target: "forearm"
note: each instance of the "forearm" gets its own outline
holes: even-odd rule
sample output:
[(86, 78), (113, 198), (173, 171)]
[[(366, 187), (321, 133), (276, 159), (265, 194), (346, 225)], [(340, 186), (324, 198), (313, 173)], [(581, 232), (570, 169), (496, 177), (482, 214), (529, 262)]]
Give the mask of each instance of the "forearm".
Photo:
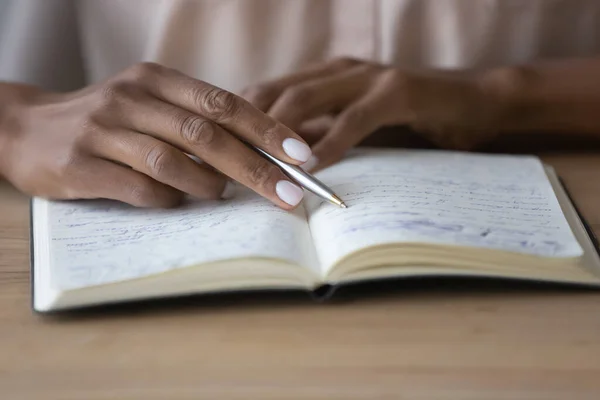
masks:
[(547, 132), (583, 134), (600, 138), (600, 57), (581, 60), (570, 60), (535, 64), (519, 67), (497, 69), (484, 74), (483, 83), (505, 106), (505, 112), (498, 128), (504, 134), (530, 132), (549, 133)]
[(19, 111), (24, 104), (28, 103), (31, 99), (39, 90), (32, 86), (20, 84), (4, 82), (0, 82), (0, 179), (4, 176), (9, 151), (8, 147), (11, 138), (15, 135), (19, 125)]

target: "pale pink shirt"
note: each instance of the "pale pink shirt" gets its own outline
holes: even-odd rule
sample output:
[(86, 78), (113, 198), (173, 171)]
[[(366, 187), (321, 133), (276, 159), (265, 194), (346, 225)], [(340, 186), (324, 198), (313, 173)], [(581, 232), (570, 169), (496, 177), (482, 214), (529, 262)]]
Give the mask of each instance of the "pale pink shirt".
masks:
[(59, 88), (69, 88), (102, 80), (137, 62), (153, 61), (176, 68), (187, 74), (236, 92), (249, 84), (287, 74), (312, 63), (342, 56), (349, 56), (416, 68), (472, 68), (527, 62), (533, 60), (595, 55), (600, 53), (600, 0), (0, 0), (6, 4), (0, 11), (0, 79), (18, 80)]

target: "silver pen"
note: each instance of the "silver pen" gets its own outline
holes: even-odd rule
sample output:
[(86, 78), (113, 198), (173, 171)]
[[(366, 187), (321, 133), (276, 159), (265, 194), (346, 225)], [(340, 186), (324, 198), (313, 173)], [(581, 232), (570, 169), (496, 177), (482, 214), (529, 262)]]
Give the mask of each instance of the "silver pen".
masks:
[(251, 146), (266, 158), (271, 161), (283, 170), (284, 173), (304, 188), (318, 196), (342, 208), (347, 208), (346, 204), (329, 188), (315, 177), (305, 171), (300, 167), (286, 163), (274, 157), (263, 150), (255, 146)]

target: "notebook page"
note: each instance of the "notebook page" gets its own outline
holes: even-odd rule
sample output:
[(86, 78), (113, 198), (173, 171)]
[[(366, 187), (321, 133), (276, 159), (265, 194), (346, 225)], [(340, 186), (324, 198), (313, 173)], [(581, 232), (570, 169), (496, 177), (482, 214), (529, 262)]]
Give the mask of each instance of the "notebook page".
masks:
[(49, 202), (51, 246), (51, 256), (53, 268), (53, 285), (63, 289), (72, 289), (141, 277), (187, 266), (232, 258), (257, 257), (279, 258), (308, 267), (317, 265), (304, 210), (300, 208), (293, 213), (282, 210), (247, 189), (240, 189), (234, 199), (227, 201), (192, 201), (180, 208), (165, 210), (151, 210), (134, 208), (121, 203), (104, 201), (78, 202)]
[(414, 242), (481, 247), (551, 257), (570, 257), (582, 255), (582, 250), (571, 231), (544, 171), (542, 163), (535, 157), (499, 156), (436, 151), (382, 150), (367, 149), (356, 152), (344, 161), (319, 173), (318, 177), (346, 200), (349, 209), (338, 209), (311, 197), (307, 203), (311, 232), (322, 265), (327, 269), (336, 261), (352, 252), (365, 247), (398, 242)]

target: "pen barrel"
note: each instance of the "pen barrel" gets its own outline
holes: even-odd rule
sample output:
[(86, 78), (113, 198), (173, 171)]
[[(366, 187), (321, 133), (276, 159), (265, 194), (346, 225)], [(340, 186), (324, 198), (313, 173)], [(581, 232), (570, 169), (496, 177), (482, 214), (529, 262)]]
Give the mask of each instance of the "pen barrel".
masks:
[(297, 166), (288, 164), (272, 156), (266, 152), (258, 148), (256, 148), (263, 156), (278, 166), (288, 177), (296, 182), (305, 189), (326, 200), (335, 204), (338, 204), (337, 197), (334, 192), (323, 183), (315, 177), (307, 173), (301, 168)]
[(294, 166), (285, 165), (280, 167), (290, 178), (294, 180), (304, 188), (309, 191), (320, 197), (329, 201), (333, 200), (336, 194), (332, 191), (323, 183), (315, 177), (303, 171), (300, 167)]

